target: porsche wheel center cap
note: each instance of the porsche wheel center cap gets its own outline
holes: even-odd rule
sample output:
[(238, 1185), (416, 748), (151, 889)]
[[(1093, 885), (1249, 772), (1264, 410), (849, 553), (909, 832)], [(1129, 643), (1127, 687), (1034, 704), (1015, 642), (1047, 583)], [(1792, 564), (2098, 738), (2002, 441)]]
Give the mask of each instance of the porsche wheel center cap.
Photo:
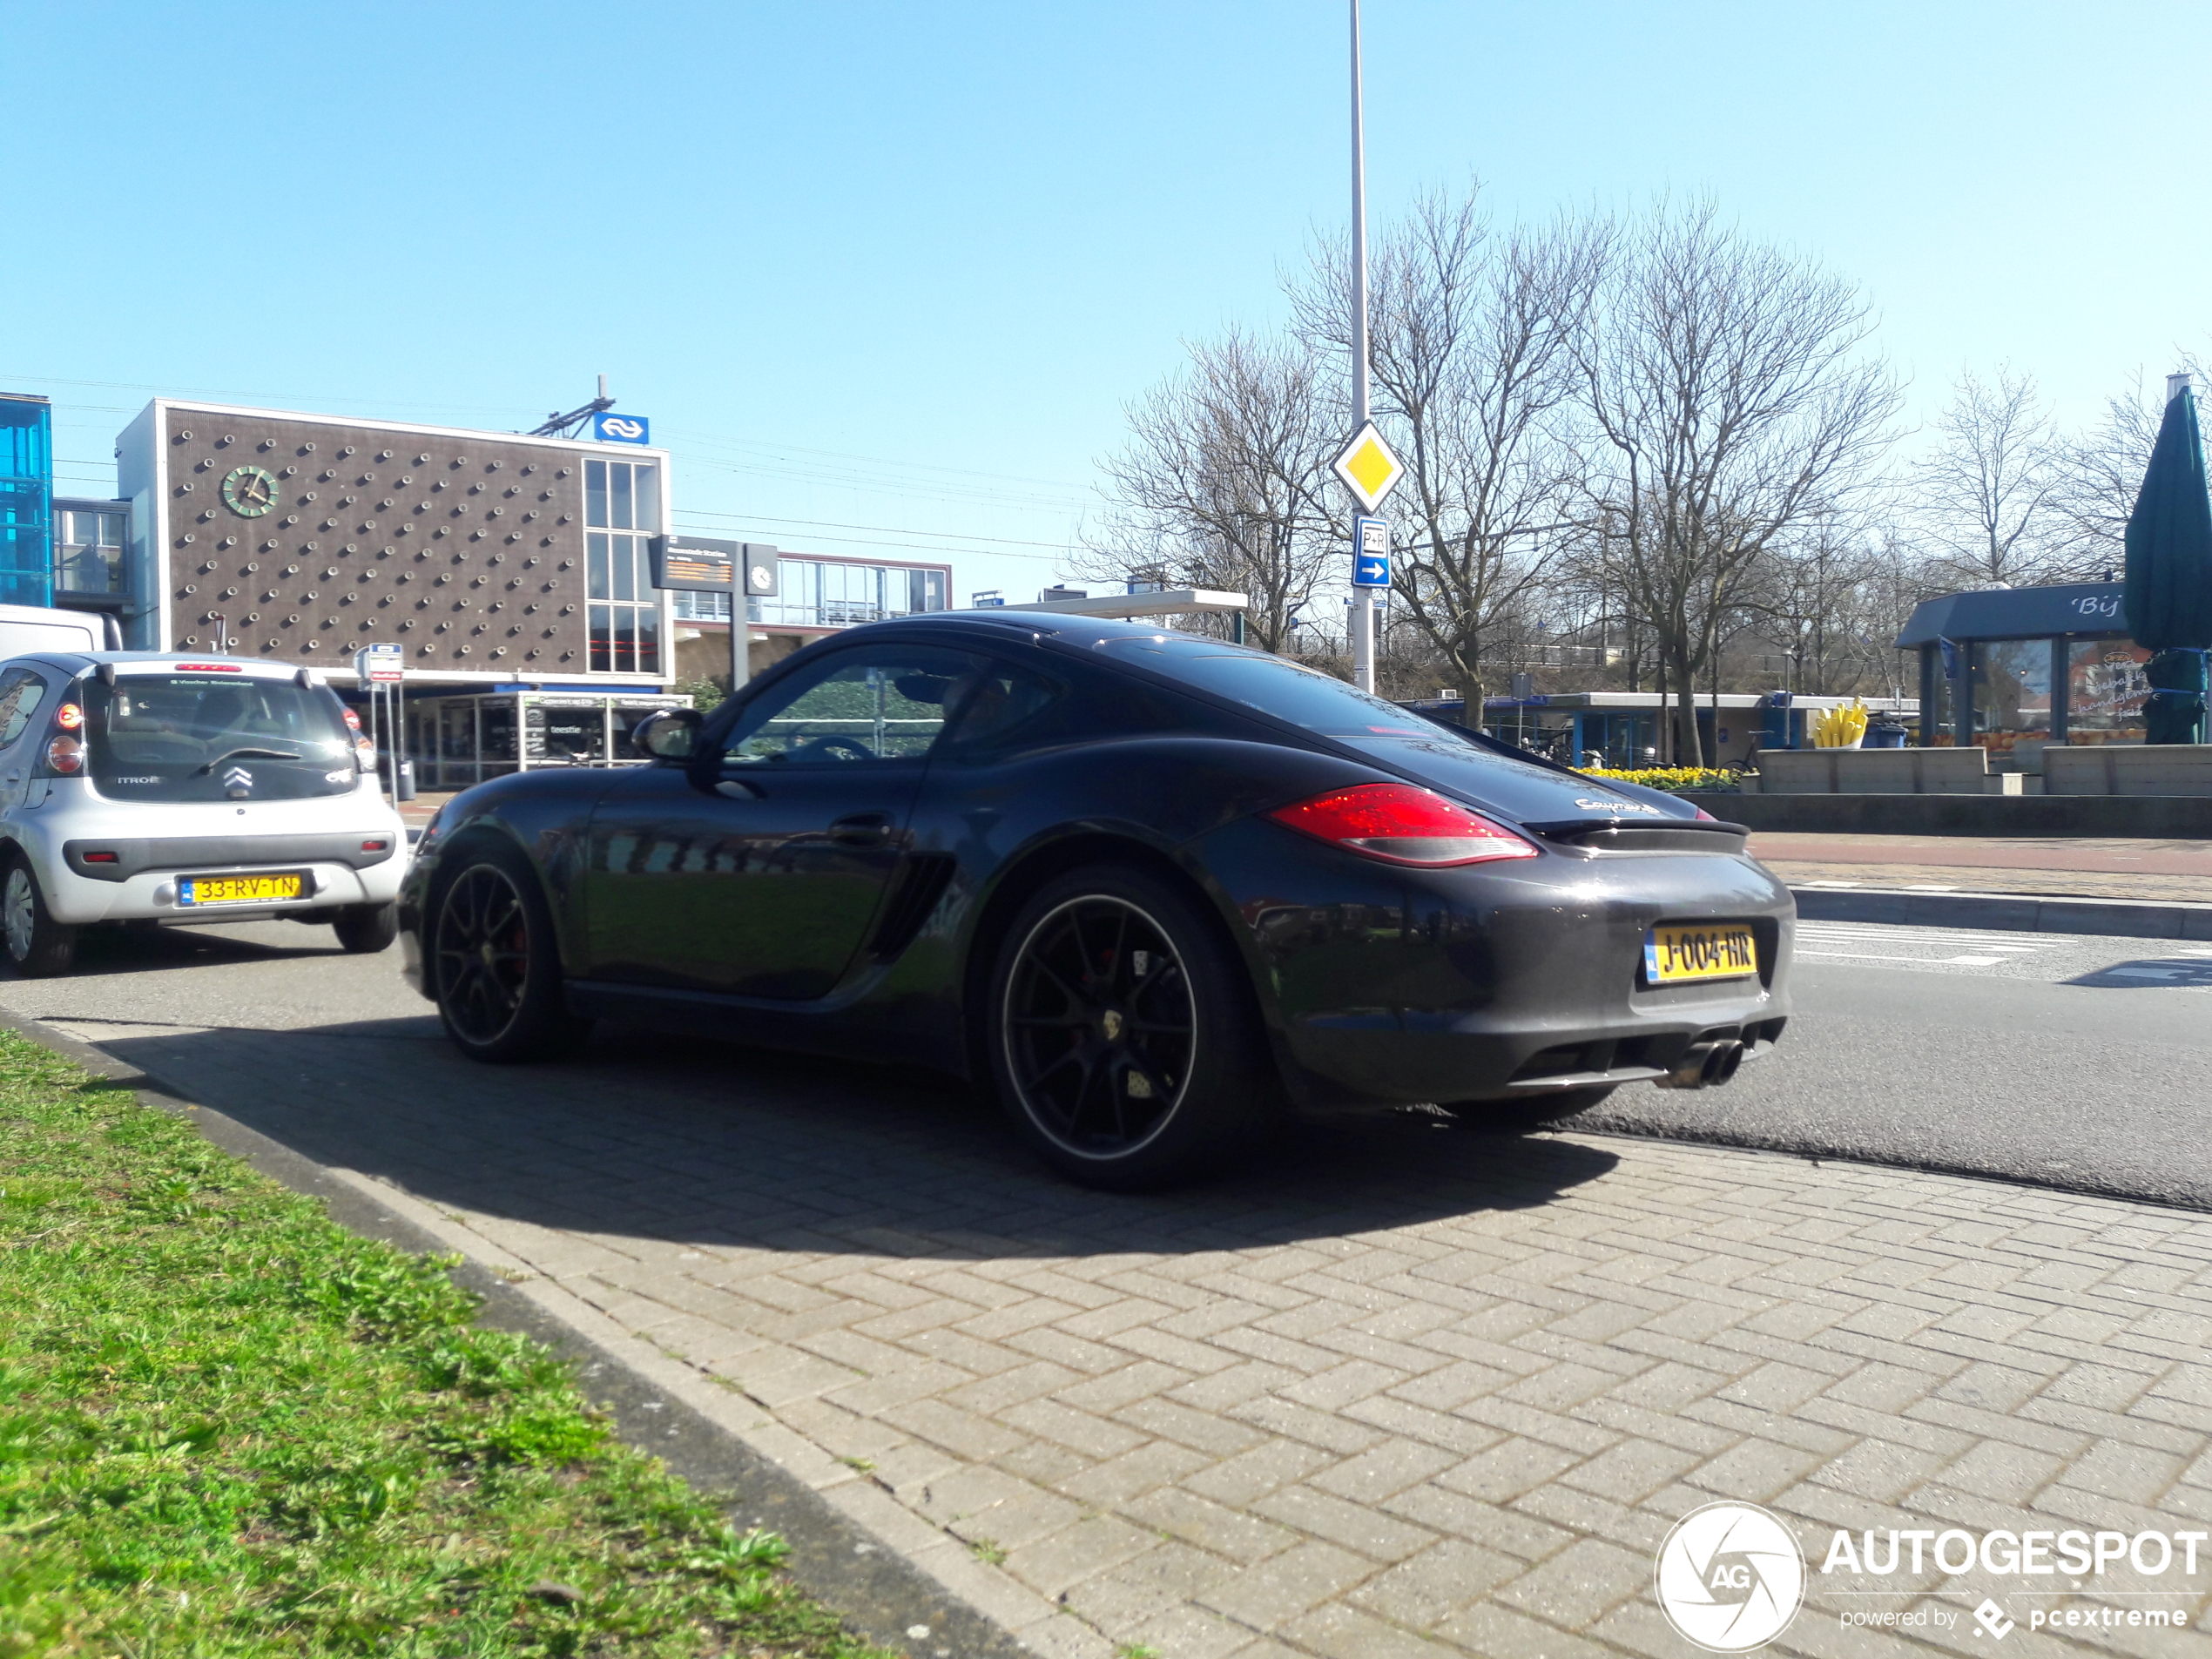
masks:
[(1119, 1039), (1124, 1026), (1123, 1015), (1117, 1010), (1109, 1009), (1103, 1012), (1101, 1017), (1101, 1030), (1107, 1042), (1114, 1042)]

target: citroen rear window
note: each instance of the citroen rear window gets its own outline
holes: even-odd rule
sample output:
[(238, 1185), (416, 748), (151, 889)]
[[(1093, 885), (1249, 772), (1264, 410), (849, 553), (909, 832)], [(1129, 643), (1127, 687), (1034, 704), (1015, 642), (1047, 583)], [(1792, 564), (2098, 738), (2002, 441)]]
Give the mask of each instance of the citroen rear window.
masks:
[(94, 677), (80, 683), (90, 778), (99, 793), (115, 799), (167, 802), (302, 799), (350, 791), (359, 777), (340, 698), (327, 687), (301, 685), (296, 679), (185, 672), (118, 676), (112, 688)]

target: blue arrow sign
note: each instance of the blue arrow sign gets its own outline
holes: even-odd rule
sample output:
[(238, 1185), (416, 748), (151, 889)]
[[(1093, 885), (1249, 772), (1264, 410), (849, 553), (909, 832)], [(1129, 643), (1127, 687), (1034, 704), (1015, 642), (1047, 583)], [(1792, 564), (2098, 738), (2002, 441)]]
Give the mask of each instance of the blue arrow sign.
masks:
[(1390, 560), (1387, 555), (1361, 554), (1355, 558), (1353, 586), (1363, 588), (1388, 588), (1391, 584)]

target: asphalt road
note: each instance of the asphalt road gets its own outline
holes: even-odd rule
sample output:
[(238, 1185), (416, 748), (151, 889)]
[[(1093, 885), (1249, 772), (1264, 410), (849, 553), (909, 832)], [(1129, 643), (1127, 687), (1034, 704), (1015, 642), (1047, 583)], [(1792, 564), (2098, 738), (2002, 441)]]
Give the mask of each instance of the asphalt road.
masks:
[[(1796, 1013), (1782, 1045), (1723, 1089), (1683, 1092), (1633, 1085), (1574, 1123), (1575, 1130), (1685, 1139), (1962, 1172), (2212, 1209), (2212, 948), (2140, 941), (1833, 923), (1802, 923)], [(443, 1045), (434, 1013), (399, 980), (397, 952), (358, 958), (338, 952), (327, 928), (266, 923), (88, 935), (75, 977), (44, 981), (0, 979), (0, 1009), (53, 1022), (144, 1064), (166, 1035), (226, 1033), (250, 1044), (255, 1031), (401, 1040), (334, 1045), (328, 1056), (351, 1085), (379, 1084), (360, 1069), (390, 1068), (389, 1089), (410, 1088), (406, 1053)], [(710, 1090), (732, 1051), (686, 1042), (659, 1057)], [(867, 1075), (873, 1086), (943, 1105), (942, 1083), (890, 1069)], [(840, 1068), (839, 1089), (853, 1088), (852, 1068)]]
[(1579, 1129), (1657, 1136), (1969, 1173), (2212, 1209), (2212, 948), (2149, 941), (1826, 922), (1801, 922), (1793, 1018), (1780, 1046), (1720, 1090), (1671, 1091), (1633, 1085), (1575, 1121)]

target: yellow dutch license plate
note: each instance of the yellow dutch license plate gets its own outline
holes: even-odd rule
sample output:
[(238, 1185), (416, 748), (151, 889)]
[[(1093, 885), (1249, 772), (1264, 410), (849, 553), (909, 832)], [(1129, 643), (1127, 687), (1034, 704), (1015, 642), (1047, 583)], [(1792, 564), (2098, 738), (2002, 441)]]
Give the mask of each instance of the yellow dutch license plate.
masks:
[(1752, 930), (1747, 926), (1724, 924), (1707, 926), (1659, 926), (1649, 930), (1644, 950), (1647, 981), (1656, 984), (1732, 978), (1757, 974), (1757, 965)]
[(207, 875), (180, 878), (178, 886), (178, 900), (180, 907), (202, 907), (299, 900), (306, 890), (306, 874), (300, 871), (245, 875)]

